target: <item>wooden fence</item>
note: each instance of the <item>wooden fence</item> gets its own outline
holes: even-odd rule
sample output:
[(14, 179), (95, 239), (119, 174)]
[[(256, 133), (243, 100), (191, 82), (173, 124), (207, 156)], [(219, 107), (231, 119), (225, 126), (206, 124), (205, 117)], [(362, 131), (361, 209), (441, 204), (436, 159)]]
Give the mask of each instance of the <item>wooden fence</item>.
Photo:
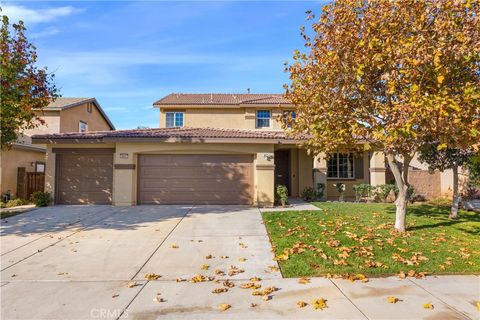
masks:
[(17, 173), (17, 197), (24, 199), (29, 200), (32, 194), (37, 191), (44, 191), (45, 177), (45, 173), (33, 172), (26, 172), (24, 167), (19, 167)]

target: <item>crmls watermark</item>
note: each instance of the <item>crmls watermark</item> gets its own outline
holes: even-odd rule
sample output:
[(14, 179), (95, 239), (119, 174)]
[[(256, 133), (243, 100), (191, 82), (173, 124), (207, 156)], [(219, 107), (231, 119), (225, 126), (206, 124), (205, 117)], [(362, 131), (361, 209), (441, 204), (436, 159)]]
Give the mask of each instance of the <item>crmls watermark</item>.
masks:
[(115, 318), (113, 319), (119, 318), (124, 319), (128, 318), (128, 309), (124, 311), (121, 309), (109, 309), (99, 308), (95, 308), (90, 310), (90, 317), (94, 319), (110, 319)]

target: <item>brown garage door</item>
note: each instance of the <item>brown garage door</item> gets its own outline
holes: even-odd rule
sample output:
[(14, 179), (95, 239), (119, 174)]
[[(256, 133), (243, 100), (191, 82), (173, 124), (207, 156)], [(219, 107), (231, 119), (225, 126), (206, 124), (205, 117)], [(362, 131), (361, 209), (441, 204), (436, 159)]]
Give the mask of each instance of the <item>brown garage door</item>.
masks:
[(152, 204), (156, 203), (169, 204), (253, 204), (253, 157), (246, 155), (139, 155), (138, 192), (138, 203), (143, 204)]
[(58, 153), (56, 157), (56, 203), (61, 204), (111, 204), (112, 200), (113, 168), (113, 153), (66, 153)]

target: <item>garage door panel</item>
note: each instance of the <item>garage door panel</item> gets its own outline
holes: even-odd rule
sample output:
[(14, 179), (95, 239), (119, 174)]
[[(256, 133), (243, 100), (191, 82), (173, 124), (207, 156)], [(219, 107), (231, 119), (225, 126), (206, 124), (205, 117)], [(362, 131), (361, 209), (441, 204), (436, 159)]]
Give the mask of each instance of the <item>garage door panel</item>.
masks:
[(210, 204), (253, 204), (253, 157), (248, 155), (139, 155), (138, 202), (143, 203)]
[(56, 193), (56, 202), (62, 204), (110, 204), (112, 197), (113, 175), (113, 154), (96, 154), (92, 149), (92, 153), (70, 154), (57, 154)]

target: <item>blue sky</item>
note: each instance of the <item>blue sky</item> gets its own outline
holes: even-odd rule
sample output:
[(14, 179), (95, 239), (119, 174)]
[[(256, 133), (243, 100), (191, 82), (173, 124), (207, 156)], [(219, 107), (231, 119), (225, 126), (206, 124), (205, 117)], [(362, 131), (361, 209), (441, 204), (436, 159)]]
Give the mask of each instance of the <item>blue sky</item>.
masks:
[(153, 102), (172, 92), (198, 93), (203, 92), (231, 92), (242, 93), (249, 87), (252, 93), (283, 93), (282, 85), (288, 82), (288, 76), (283, 70), (283, 63), (291, 59), (293, 51), (302, 47), (299, 29), (305, 22), (305, 11), (311, 9), (318, 12), (321, 6), (321, 2), (282, 2), (265, 1), (205, 2), (201, 1), (179, 2), (150, 1), (138, 2), (24, 2), (4, 2), (2, 6), (3, 12), (13, 20), (23, 19), (26, 25), (29, 38), (37, 47), (40, 66), (46, 66), (55, 73), (57, 85), (63, 97), (96, 97), (118, 129), (134, 128), (138, 126), (158, 127), (158, 111), (151, 106)]

